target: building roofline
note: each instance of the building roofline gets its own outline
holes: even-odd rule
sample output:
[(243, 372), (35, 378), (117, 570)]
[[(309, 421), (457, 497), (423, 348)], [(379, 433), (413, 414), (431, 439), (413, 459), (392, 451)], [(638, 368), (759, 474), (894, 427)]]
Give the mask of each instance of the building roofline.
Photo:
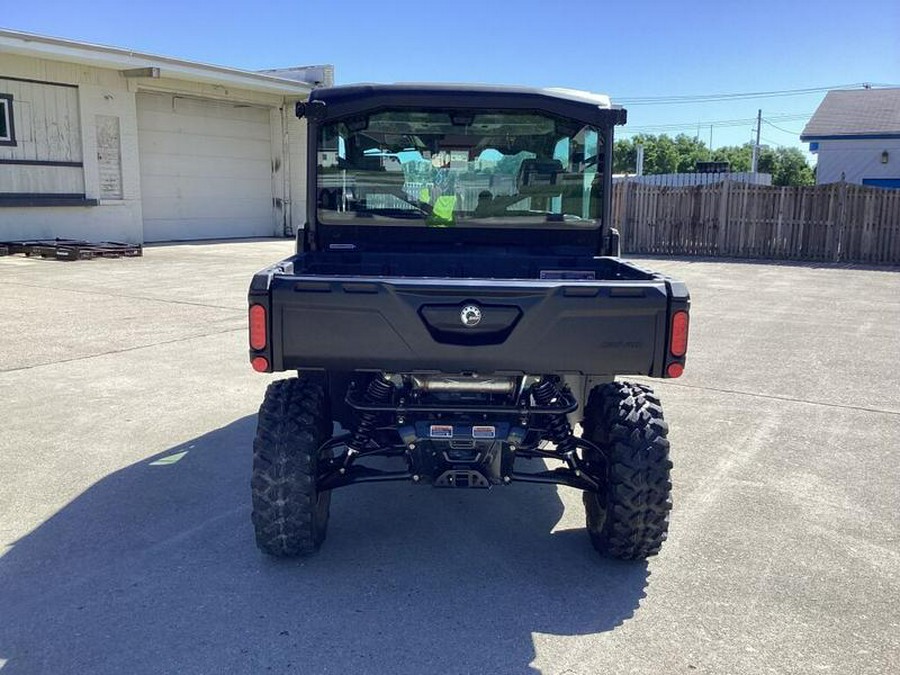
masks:
[(306, 97), (313, 88), (311, 84), (251, 71), (150, 54), (122, 48), (100, 45), (0, 28), (0, 53), (10, 53), (53, 60), (60, 60), (116, 70), (147, 68), (158, 68), (162, 77), (228, 85), (250, 90), (300, 97)]

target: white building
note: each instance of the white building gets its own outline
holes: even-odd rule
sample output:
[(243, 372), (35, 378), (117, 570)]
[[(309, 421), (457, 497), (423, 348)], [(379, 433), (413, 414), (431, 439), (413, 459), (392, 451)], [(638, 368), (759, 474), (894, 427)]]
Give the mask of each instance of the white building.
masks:
[(800, 139), (810, 144), (810, 152), (818, 156), (816, 175), (818, 185), (842, 181), (879, 187), (900, 188), (900, 88), (832, 91), (828, 93), (805, 128)]
[(333, 69), (329, 66), (290, 69), (257, 73), (0, 29), (0, 240), (67, 238), (134, 242), (283, 235), (296, 231), (305, 222), (306, 125), (294, 116), (294, 103), (307, 97), (314, 84), (331, 84)]

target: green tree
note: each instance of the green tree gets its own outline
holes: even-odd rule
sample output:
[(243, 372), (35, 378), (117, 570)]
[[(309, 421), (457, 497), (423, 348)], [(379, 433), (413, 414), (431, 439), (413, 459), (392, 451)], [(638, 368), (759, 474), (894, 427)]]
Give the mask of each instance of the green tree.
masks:
[[(762, 147), (759, 152), (758, 165), (758, 171), (771, 174), (773, 185), (782, 186), (793, 186), (812, 185), (816, 182), (813, 168), (809, 166), (803, 153), (798, 148), (781, 146), (776, 148)], [(752, 167), (752, 145), (748, 143), (741, 146), (724, 146), (716, 149), (713, 153), (713, 161), (728, 161), (733, 172), (749, 172)]]
[(709, 154), (709, 150), (704, 142), (696, 138), (681, 134), (675, 137), (675, 145), (678, 158), (676, 168), (676, 172), (692, 172), (696, 170), (696, 166), (698, 162), (707, 161)]
[[(644, 148), (644, 174), (685, 173), (696, 171), (697, 162), (708, 161), (728, 162), (732, 172), (750, 172), (752, 163), (752, 144), (718, 147), (711, 153), (703, 141), (684, 134), (672, 138), (666, 135), (655, 135), (639, 134), (629, 139), (619, 139), (614, 144), (613, 172), (632, 174), (636, 172), (636, 147), (641, 144)], [(758, 171), (772, 174), (774, 185), (787, 185), (791, 186), (810, 185), (815, 183), (814, 169), (810, 167), (801, 151), (793, 147), (770, 148), (764, 147), (759, 150)]]
[(715, 149), (712, 154), (712, 160), (718, 162), (728, 162), (730, 166), (730, 170), (734, 172), (750, 172), (752, 161), (752, 147), (748, 144), (740, 146), (723, 146)]
[(810, 167), (803, 153), (797, 147), (777, 147), (772, 153), (775, 159), (774, 165), (771, 171), (774, 185), (785, 186), (815, 185), (815, 175), (812, 167)]
[(636, 167), (636, 151), (634, 143), (631, 139), (619, 139), (614, 142), (613, 163), (613, 174), (620, 174), (635, 173)]
[(707, 160), (709, 153), (705, 143), (688, 135), (680, 134), (673, 139), (667, 135), (658, 135), (639, 134), (630, 139), (621, 139), (615, 142), (613, 164), (615, 173), (636, 173), (636, 147), (641, 144), (644, 148), (644, 161), (643, 170), (644, 174), (653, 174), (691, 172), (695, 170), (697, 162)]

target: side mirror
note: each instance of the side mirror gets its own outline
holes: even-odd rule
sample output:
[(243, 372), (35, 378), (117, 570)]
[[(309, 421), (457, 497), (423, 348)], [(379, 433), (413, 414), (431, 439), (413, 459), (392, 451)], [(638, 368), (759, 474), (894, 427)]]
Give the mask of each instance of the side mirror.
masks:
[(312, 122), (318, 122), (325, 118), (326, 112), (326, 105), (324, 101), (313, 100), (315, 101), (300, 101), (295, 104), (295, 113), (297, 117), (301, 119), (305, 117)]

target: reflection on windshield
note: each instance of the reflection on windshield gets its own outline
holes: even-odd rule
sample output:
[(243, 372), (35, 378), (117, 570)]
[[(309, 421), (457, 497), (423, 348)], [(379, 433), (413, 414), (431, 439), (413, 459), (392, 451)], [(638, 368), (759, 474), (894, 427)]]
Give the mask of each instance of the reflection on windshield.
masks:
[(483, 227), (596, 228), (602, 187), (597, 130), (571, 121), (533, 113), (497, 112), (476, 114), (459, 112), (388, 111), (321, 126), (318, 141), (318, 211), (320, 221), (327, 223)]

